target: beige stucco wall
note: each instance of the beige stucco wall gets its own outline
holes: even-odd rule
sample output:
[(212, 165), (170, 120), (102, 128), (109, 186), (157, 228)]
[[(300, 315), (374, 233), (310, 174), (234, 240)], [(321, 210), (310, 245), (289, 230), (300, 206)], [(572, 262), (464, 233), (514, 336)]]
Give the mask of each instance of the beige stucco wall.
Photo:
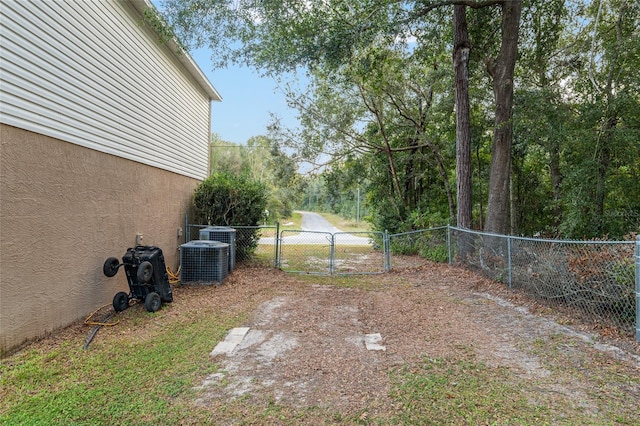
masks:
[(117, 290), (129, 291), (124, 270), (111, 279), (102, 274), (102, 265), (108, 256), (122, 257), (128, 247), (134, 246), (137, 232), (143, 234), (143, 244), (162, 247), (167, 265), (175, 271), (179, 260), (178, 247), (184, 240), (178, 234), (178, 228), (184, 227), (184, 215), (190, 203), (197, 180), (9, 126), (0, 126), (0, 354), (28, 341), (80, 319), (102, 305), (109, 304)]

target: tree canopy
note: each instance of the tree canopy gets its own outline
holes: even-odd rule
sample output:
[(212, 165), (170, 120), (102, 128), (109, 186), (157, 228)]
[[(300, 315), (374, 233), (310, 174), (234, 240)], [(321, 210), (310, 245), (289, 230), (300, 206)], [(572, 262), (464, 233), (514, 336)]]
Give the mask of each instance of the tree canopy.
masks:
[[(261, 1), (169, 0), (163, 3), (164, 18), (187, 47), (210, 47), (218, 66), (235, 60), (274, 75), (293, 70), (305, 70), (312, 81), (308, 92), (289, 92), (289, 103), (300, 111), (300, 129), (286, 129), (274, 123), (271, 136), (274, 147), (294, 149), (298, 158), (322, 163), (332, 190), (361, 188), (369, 203), (369, 218), (378, 229), (401, 230), (458, 220), (469, 226), (502, 233), (560, 235), (573, 238), (622, 235), (640, 229), (640, 85), (636, 70), (640, 67), (640, 4), (630, 0), (589, 1), (583, 0), (455, 0), (402, 2), (375, 0), (304, 2), (288, 0)], [(454, 66), (464, 59), (462, 75)], [(463, 86), (468, 100), (468, 112), (464, 108)], [(472, 216), (457, 214), (462, 207)]]

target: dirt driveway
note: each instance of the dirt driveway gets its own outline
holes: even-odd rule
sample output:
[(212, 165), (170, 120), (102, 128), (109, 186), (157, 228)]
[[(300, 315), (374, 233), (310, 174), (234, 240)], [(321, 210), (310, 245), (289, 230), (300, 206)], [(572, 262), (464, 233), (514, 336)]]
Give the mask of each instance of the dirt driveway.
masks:
[[(468, 270), (411, 257), (394, 256), (394, 269), (388, 274), (351, 277), (328, 277), (293, 275), (272, 268), (240, 266), (219, 286), (174, 286), (174, 301), (154, 314), (147, 314), (140, 305), (120, 313), (117, 327), (103, 327), (89, 349), (103, 350), (151, 340), (167, 331), (217, 329), (206, 336), (221, 336), (219, 320), (243, 331), (242, 339), (225, 348), (233, 350), (208, 356), (220, 342), (200, 339), (186, 357), (193, 356), (198, 372), (179, 379), (190, 391), (167, 395), (169, 406), (194, 408), (178, 424), (257, 424), (458, 424), (501, 424), (640, 424), (640, 344), (617, 337), (608, 328), (588, 329)], [(60, 354), (59, 348), (82, 343), (89, 329), (78, 323), (33, 344), (34, 354)], [(200, 422), (201, 414), (212, 421)]]
[[(216, 303), (243, 304), (243, 300), (260, 300), (259, 307), (244, 325), (249, 330), (232, 352), (212, 355), (220, 370), (206, 378), (198, 388), (198, 405), (219, 407), (230, 401), (276, 402), (297, 407), (329, 407), (345, 414), (361, 413), (378, 414), (393, 410), (389, 395), (389, 371), (426, 359), (456, 357), (463, 353), (488, 366), (508, 369), (510, 375), (527, 384), (523, 391), (532, 401), (544, 394), (544, 401), (570, 402), (587, 412), (601, 410), (599, 387), (606, 385), (608, 394), (618, 396), (629, 409), (640, 409), (640, 346), (629, 341), (606, 340), (588, 330), (560, 324), (568, 321), (533, 303), (471, 272), (447, 265), (427, 263), (416, 265), (416, 259), (405, 259), (405, 265), (398, 264), (392, 273), (360, 278), (312, 278), (288, 275), (279, 271), (247, 268), (238, 270), (216, 292)], [(620, 365), (627, 380), (613, 380), (605, 384), (597, 373), (601, 366), (613, 363)]]

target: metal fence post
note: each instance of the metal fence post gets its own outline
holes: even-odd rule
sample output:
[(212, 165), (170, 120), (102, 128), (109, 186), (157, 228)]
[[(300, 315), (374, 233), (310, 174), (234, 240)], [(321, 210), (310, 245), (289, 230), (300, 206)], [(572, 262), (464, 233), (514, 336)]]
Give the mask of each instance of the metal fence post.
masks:
[(390, 243), (390, 238), (388, 230), (385, 230), (384, 234), (383, 235), (384, 267), (385, 271), (388, 272), (391, 270), (391, 266)]
[(508, 266), (508, 285), (511, 290), (512, 287), (512, 267), (511, 246), (511, 237), (507, 235), (507, 246)]
[(451, 237), (451, 226), (449, 225), (447, 225), (447, 244), (448, 260), (448, 264), (452, 264), (452, 256)]
[(640, 234), (636, 238), (636, 342), (640, 342)]
[(280, 240), (279, 231), (279, 221), (277, 221), (276, 224), (276, 228), (274, 238), (275, 247), (274, 260), (274, 264), (275, 268), (279, 268), (280, 266), (280, 261), (279, 244)]
[(335, 235), (331, 234), (330, 245), (330, 249), (329, 270), (329, 275), (333, 275), (334, 274), (335, 266)]

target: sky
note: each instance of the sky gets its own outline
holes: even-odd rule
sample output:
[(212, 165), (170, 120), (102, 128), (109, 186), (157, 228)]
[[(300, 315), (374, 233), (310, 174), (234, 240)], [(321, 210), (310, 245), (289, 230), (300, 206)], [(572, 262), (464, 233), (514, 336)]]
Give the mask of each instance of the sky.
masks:
[(282, 92), (277, 88), (277, 84), (273, 79), (260, 77), (255, 71), (245, 67), (233, 66), (223, 69), (213, 69), (210, 52), (206, 49), (200, 49), (189, 53), (222, 98), (222, 102), (212, 102), (211, 109), (211, 131), (218, 134), (222, 140), (244, 145), (251, 136), (267, 135), (267, 126), (271, 120), (270, 113), (274, 113), (280, 117), (285, 125), (292, 127), (297, 125), (297, 112), (287, 107), (286, 100)]
[[(273, 79), (262, 78), (254, 71), (246, 67), (232, 66), (222, 69), (213, 69), (210, 49), (203, 48), (188, 52), (222, 98), (222, 102), (211, 102), (211, 132), (219, 135), (222, 140), (239, 144), (246, 144), (247, 140), (253, 136), (266, 135), (268, 125), (271, 120), (270, 113), (274, 113), (281, 118), (283, 124), (288, 127), (297, 127), (296, 111), (288, 108), (284, 96)], [(150, 0), (155, 7), (161, 9), (161, 0)]]

